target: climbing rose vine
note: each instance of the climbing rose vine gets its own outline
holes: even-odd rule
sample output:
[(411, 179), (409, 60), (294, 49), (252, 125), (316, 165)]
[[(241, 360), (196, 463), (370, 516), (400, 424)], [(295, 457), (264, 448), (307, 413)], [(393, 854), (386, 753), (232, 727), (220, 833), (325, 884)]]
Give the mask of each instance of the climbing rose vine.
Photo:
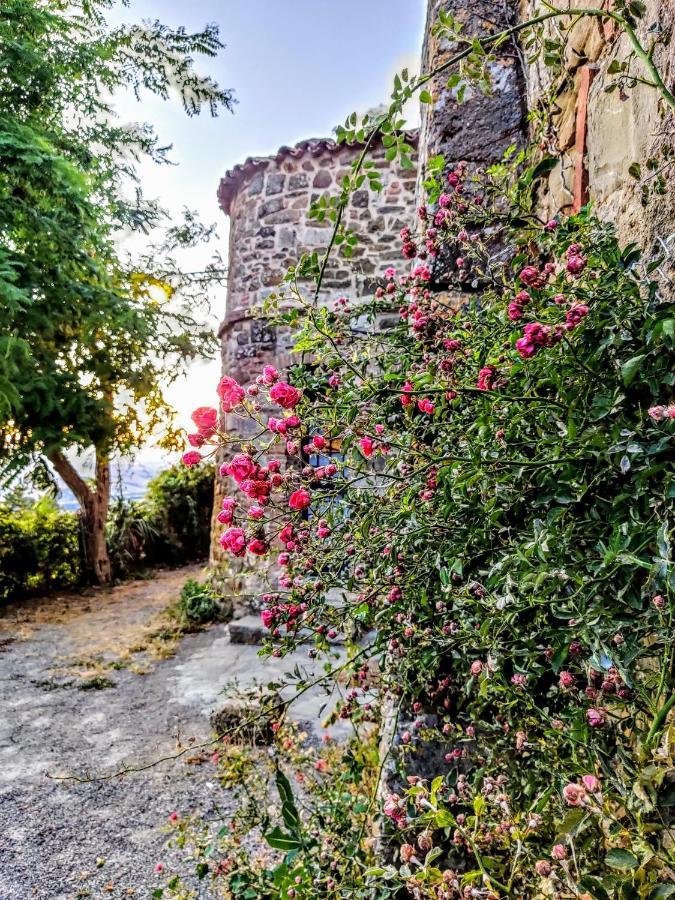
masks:
[[(393, 753), (401, 777), (376, 802), (391, 843), (389, 867), (364, 870), (356, 841), (351, 858), (313, 853), (311, 840), (285, 863), (301, 898), (340, 873), (341, 896), (484, 897), (668, 897), (672, 888), (673, 727), (674, 682), (672, 533), (675, 321), (673, 307), (655, 282), (658, 262), (642, 261), (636, 247), (620, 248), (612, 228), (588, 210), (542, 223), (535, 214), (532, 193), (540, 170), (522, 156), (482, 173), (462, 163), (449, 172), (434, 160), (428, 202), (401, 234), (400, 271), (389, 270), (369, 298), (339, 298), (329, 306), (304, 299), (300, 265), (269, 304), (277, 325), (294, 333), (298, 363), (284, 374), (268, 366), (246, 387), (226, 375), (216, 389), (224, 412), (254, 420), (256, 437), (244, 442), (218, 429), (215, 407), (197, 409), (187, 466), (218, 450), (225, 453), (221, 545), (235, 557), (265, 556), (271, 579), (261, 618), (270, 634), (267, 652), (282, 655), (310, 631), (315, 640), (310, 655), (322, 654), (338, 632), (355, 636), (352, 662), (340, 672), (348, 687), (335, 713), (360, 728), (387, 713), (396, 719)], [(425, 747), (439, 749), (437, 777), (406, 776)]]

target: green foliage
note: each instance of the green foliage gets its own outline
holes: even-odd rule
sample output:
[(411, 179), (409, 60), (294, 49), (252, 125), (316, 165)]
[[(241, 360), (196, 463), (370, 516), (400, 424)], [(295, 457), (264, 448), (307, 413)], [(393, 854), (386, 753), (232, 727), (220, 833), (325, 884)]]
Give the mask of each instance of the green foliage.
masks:
[(4, 505), (0, 506), (0, 602), (18, 598), (29, 594), (72, 588), (80, 583), (82, 576), (79, 517), (75, 514), (60, 512), (51, 498), (46, 497), (33, 504), (17, 509)]
[[(183, 466), (175, 466), (160, 473), (149, 483), (146, 499), (133, 502), (119, 501), (113, 504), (107, 527), (107, 535), (114, 577), (120, 579), (156, 566), (179, 566), (208, 557), (213, 496), (214, 467), (208, 465), (189, 471)], [(49, 496), (31, 502), (19, 491), (0, 505), (0, 602), (54, 590), (75, 588), (86, 581), (82, 557), (80, 515), (60, 511)], [(202, 621), (211, 620), (209, 601), (188, 603), (187, 618), (206, 616)]]
[(146, 496), (140, 501), (119, 501), (112, 506), (107, 527), (107, 539), (114, 573), (120, 578), (135, 570), (163, 565), (178, 566), (208, 557), (210, 541), (210, 527), (213, 502), (214, 467), (207, 465), (191, 469), (179, 464), (162, 471), (148, 483)]
[(209, 586), (198, 582), (194, 579), (188, 579), (182, 589), (179, 601), (176, 608), (176, 613), (183, 624), (188, 625), (200, 625), (219, 620), (222, 612), (221, 607)]
[(207, 556), (209, 551), (215, 470), (213, 464), (191, 468), (179, 464), (163, 471), (150, 481), (144, 503), (146, 518), (151, 522), (167, 544), (166, 556), (173, 554), (177, 562), (203, 558)]
[[(424, 861), (412, 868), (404, 857), (390, 876), (400, 888), (420, 897), (459, 896), (481, 882), (491, 897), (575, 897), (594, 886), (592, 896), (651, 898), (673, 875), (667, 827), (675, 747), (673, 645), (673, 428), (675, 424), (675, 307), (652, 277), (658, 261), (643, 258), (635, 245), (621, 246), (612, 227), (588, 210), (544, 225), (536, 216), (535, 187), (552, 162), (510, 152), (503, 163), (473, 176), (463, 163), (450, 174), (442, 163), (432, 167), (429, 188), (438, 205), (420, 213), (421, 224), (402, 233), (404, 256), (425, 255), (423, 263), (349, 310), (318, 308), (296, 295), (295, 309), (278, 312), (278, 322), (295, 330), (297, 351), (311, 349), (313, 366), (295, 365), (289, 379), (304, 392), (297, 412), (307, 433), (340, 446), (334, 474), (289, 466), (261, 521), (249, 522), (243, 498), (230, 527), (271, 548), (286, 524), (284, 574), (268, 596), (269, 653), (296, 649), (298, 629), (314, 631), (317, 652), (327, 651), (326, 634), (363, 630), (377, 636), (339, 676), (353, 687), (335, 713), (362, 728), (384, 694), (419, 718), (397, 752), (402, 774), (415, 770), (416, 754), (435, 747), (446, 757), (436, 777), (391, 795), (383, 808), (407, 854)], [(288, 490), (308, 492), (315, 514), (308, 519), (288, 506)], [(256, 461), (278, 437), (268, 433), (240, 448)], [(433, 291), (432, 269), (448, 273), (449, 291)], [(380, 677), (371, 681), (362, 655), (376, 658)], [(298, 839), (284, 828), (272, 832), (273, 842)], [(373, 897), (384, 887), (382, 874), (372, 876)], [(598, 785), (574, 796), (584, 777)], [(245, 399), (242, 411), (257, 415)]]
[[(278, 728), (271, 747), (263, 749), (242, 747), (230, 740), (217, 747), (216, 762), (219, 779), (235, 795), (234, 813), (224, 825), (195, 816), (175, 821), (169, 844), (181, 850), (181, 856), (200, 881), (208, 876), (213, 895), (240, 900), (276, 900), (280, 898), (312, 900), (317, 897), (391, 897), (394, 893), (387, 890), (372, 894), (366, 876), (375, 859), (373, 844), (360, 841), (373, 825), (371, 798), (378, 779), (378, 742), (375, 728), (339, 745), (331, 741), (319, 749), (314, 740), (291, 721)], [(184, 898), (188, 889), (177, 872), (170, 871), (157, 897)], [(266, 846), (258, 846), (259, 835), (264, 835)], [(285, 772), (294, 774), (295, 786)]]
[[(144, 156), (165, 164), (168, 155), (148, 124), (121, 125), (107, 98), (119, 91), (150, 92), (164, 98), (177, 93), (189, 115), (231, 107), (231, 94), (195, 71), (194, 58), (213, 57), (221, 47), (215, 25), (193, 34), (154, 22), (108, 28), (104, 15), (108, 2), (43, 3), (38, 0), (0, 0), (0, 448), (5, 470), (16, 471), (39, 455), (65, 448), (95, 446), (104, 460), (114, 450), (136, 447), (148, 433), (171, 418), (162, 392), (192, 357), (209, 352), (214, 338), (195, 318), (194, 309), (208, 282), (222, 276), (222, 266), (215, 263), (202, 272), (183, 274), (173, 254), (210, 236), (188, 210), (184, 224), (166, 228), (166, 215), (156, 203), (144, 200), (136, 168)], [(140, 260), (125, 259), (116, 240), (122, 230), (143, 231), (155, 246)]]

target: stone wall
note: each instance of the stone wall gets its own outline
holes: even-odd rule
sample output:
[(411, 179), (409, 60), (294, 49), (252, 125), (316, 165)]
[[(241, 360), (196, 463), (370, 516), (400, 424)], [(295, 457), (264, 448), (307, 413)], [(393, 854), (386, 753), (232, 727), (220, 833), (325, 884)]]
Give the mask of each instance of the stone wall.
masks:
[[(649, 157), (665, 163), (663, 154), (673, 147), (673, 117), (654, 88), (640, 84), (627, 90), (606, 91), (615, 78), (607, 72), (613, 61), (624, 62), (631, 52), (628, 39), (613, 22), (596, 18), (583, 18), (572, 28), (565, 51), (563, 71), (557, 74), (538, 61), (526, 69), (528, 105), (533, 110), (548, 96), (553, 100), (555, 112), (548, 150), (562, 159), (552, 173), (542, 201), (546, 213), (571, 212), (590, 199), (601, 216), (614, 222), (625, 242), (636, 241), (648, 249), (661, 246), (659, 239), (667, 240), (673, 231), (675, 212), (675, 190), (670, 169), (665, 192), (642, 202), (642, 187), (653, 179), (634, 178), (629, 171), (634, 162), (640, 164), (642, 175), (649, 176), (644, 163)], [(647, 0), (647, 10), (637, 29), (644, 46), (649, 47), (653, 37), (646, 32), (655, 22), (666, 35), (675, 25), (675, 0)], [(667, 84), (671, 84), (675, 70), (675, 42), (657, 47), (654, 59)], [(531, 16), (538, 7), (536, 0), (523, 0), (520, 10), (521, 17)], [(564, 0), (559, 6), (564, 9), (586, 6), (583, 0)], [(546, 35), (552, 38), (561, 37), (557, 23), (547, 23)], [(631, 68), (637, 75), (646, 76), (641, 61), (635, 60)]]
[[(508, 147), (522, 143), (526, 110), (520, 61), (516, 46), (507, 42), (496, 51), (491, 70), (493, 94), (486, 95), (467, 87), (462, 104), (457, 102), (457, 88), (447, 88), (448, 72), (438, 74), (426, 85), (434, 100), (433, 105), (423, 105), (419, 145), (420, 169), (420, 185), (424, 178), (424, 167), (429, 158), (442, 153), (449, 167), (463, 160), (480, 167), (500, 160)], [(440, 11), (451, 13), (457, 21), (464, 24), (464, 34), (483, 36), (506, 27), (517, 19), (516, 4), (483, 0), (429, 0), (424, 41), (421, 58), (421, 72), (430, 72), (447, 62), (460, 49), (459, 45), (432, 35), (432, 27), (437, 22)]]
[[(457, 102), (457, 88), (449, 88), (447, 83), (450, 72), (439, 73), (427, 83), (434, 104), (422, 104), (419, 146), (418, 203), (423, 202), (427, 162), (436, 155), (443, 155), (447, 170), (453, 169), (461, 161), (466, 161), (470, 173), (500, 161), (508, 147), (523, 145), (526, 132), (526, 109), (523, 77), (517, 45), (507, 42), (500, 46), (490, 67), (494, 90), (488, 95), (466, 86), (463, 102)], [(517, 20), (516, 4), (479, 0), (467, 4), (465, 0), (429, 0), (421, 63), (422, 73), (432, 72), (452, 58), (463, 46), (431, 33), (441, 11), (449, 13), (464, 26), (463, 34), (483, 36), (501, 30)], [(461, 303), (461, 292), (471, 289), (467, 272), (457, 272), (455, 264), (456, 253), (451, 249), (430, 262), (434, 289), (451, 292), (451, 302)]]
[[(372, 158), (382, 171), (383, 193), (373, 195), (365, 189), (355, 192), (346, 223), (357, 231), (361, 241), (351, 261), (334, 254), (327, 270), (320, 301), (329, 302), (342, 294), (357, 298), (369, 290), (389, 264), (401, 268), (397, 237), (399, 229), (413, 220), (413, 209), (421, 199), (426, 163), (433, 155), (443, 154), (449, 167), (464, 159), (472, 170), (499, 160), (506, 148), (527, 139), (527, 113), (551, 96), (554, 106), (553, 126), (542, 149), (561, 158), (541, 193), (542, 213), (572, 212), (590, 198), (601, 214), (614, 221), (626, 243), (635, 240), (650, 249), (658, 245), (668, 250), (675, 210), (673, 179), (668, 176), (665, 192), (642, 205), (642, 182), (631, 176), (629, 168), (651, 157), (659, 160), (672, 143), (672, 114), (666, 114), (656, 90), (639, 84), (627, 93), (606, 91), (610, 63), (626, 59), (629, 49), (626, 37), (604, 20), (586, 17), (575, 25), (565, 50), (563, 71), (556, 74), (539, 62), (527, 65), (522, 50), (514, 43), (502, 44), (492, 65), (493, 93), (489, 97), (467, 89), (465, 103), (456, 103), (456, 89), (447, 88), (447, 73), (436, 76), (428, 86), (435, 103), (423, 106), (419, 145), (419, 175), (416, 188), (414, 171), (397, 169), (385, 161), (383, 147), (375, 146)], [(259, 315), (264, 301), (303, 252), (323, 251), (329, 239), (331, 225), (308, 220), (309, 203), (323, 193), (334, 195), (361, 147), (337, 145), (332, 140), (310, 140), (282, 149), (273, 157), (251, 158), (225, 175), (219, 187), (220, 204), (231, 223), (226, 315), (221, 328), (223, 371), (249, 385), (267, 362), (283, 368), (289, 361), (288, 335), (277, 334)], [(430, 34), (442, 8), (465, 23), (465, 34), (488, 34), (540, 11), (536, 0), (429, 0), (421, 69), (428, 72), (450, 58), (458, 48)], [(433, 262), (435, 288), (448, 291), (458, 303), (467, 286), (454, 276), (451, 255)], [(644, 23), (657, 21), (666, 32), (675, 23), (675, 0), (648, 0)], [(668, 84), (675, 66), (675, 41), (670, 49), (658, 48), (655, 59)], [(259, 589), (241, 569), (229, 583), (232, 590)], [(222, 561), (216, 526), (212, 547), (212, 562)], [(225, 427), (245, 436), (242, 423), (230, 417)], [(545, 25), (547, 37), (560, 36), (555, 22)], [(583, 6), (583, 0), (560, 0), (573, 6)], [(638, 29), (646, 42), (646, 24)]]
[[(249, 386), (267, 363), (284, 369), (290, 362), (289, 335), (276, 332), (260, 315), (265, 300), (281, 282), (289, 266), (295, 264), (304, 252), (322, 252), (329, 241), (332, 225), (308, 219), (309, 204), (323, 194), (334, 195), (362, 147), (354, 145), (338, 145), (330, 140), (307, 140), (292, 148), (284, 147), (274, 157), (252, 158), (228, 172), (221, 182), (218, 194), (222, 210), (230, 217), (229, 268), (225, 317), (220, 329), (223, 371)], [(412, 220), (415, 203), (416, 170), (398, 168), (385, 160), (382, 145), (375, 145), (371, 158), (381, 171), (382, 193), (373, 193), (364, 188), (354, 193), (345, 223), (359, 235), (359, 244), (348, 261), (335, 252), (328, 265), (319, 302), (329, 303), (343, 295), (356, 299), (372, 289), (389, 265), (401, 267), (398, 231)], [(260, 570), (232, 560), (227, 555), (228, 589), (235, 593), (256, 593), (263, 588)], [(222, 528), (216, 523), (213, 530), (212, 563), (222, 562), (225, 557), (217, 541)], [(225, 428), (245, 438), (247, 424), (232, 416), (226, 416)], [(219, 509), (223, 491), (228, 486), (217, 480), (215, 512)], [(416, 144), (416, 135), (409, 135), (409, 142)], [(309, 296), (313, 286), (306, 284)]]

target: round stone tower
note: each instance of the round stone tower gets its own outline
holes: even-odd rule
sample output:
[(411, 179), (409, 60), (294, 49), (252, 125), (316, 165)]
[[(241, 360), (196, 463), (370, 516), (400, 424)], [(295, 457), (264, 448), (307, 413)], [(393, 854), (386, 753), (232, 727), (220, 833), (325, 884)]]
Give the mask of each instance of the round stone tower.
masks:
[[(329, 139), (310, 139), (291, 147), (283, 147), (272, 157), (251, 157), (227, 173), (220, 183), (218, 194), (221, 208), (230, 217), (229, 266), (225, 316), (219, 332), (222, 344), (223, 373), (236, 378), (244, 387), (252, 383), (267, 363), (282, 369), (290, 363), (288, 336), (277, 332), (260, 314), (265, 300), (281, 282), (289, 267), (297, 262), (304, 252), (323, 252), (330, 238), (332, 224), (308, 219), (309, 205), (323, 194), (336, 195), (351, 164), (363, 148), (357, 144), (339, 144)], [(328, 265), (321, 292), (321, 302), (329, 302), (342, 295), (355, 299), (374, 289), (388, 265), (404, 271), (397, 233), (412, 221), (415, 205), (416, 172), (386, 161), (384, 148), (377, 141), (368, 156), (380, 171), (383, 190), (375, 194), (364, 187), (354, 193), (345, 217), (346, 225), (358, 235), (359, 243), (348, 261), (335, 251)], [(255, 594), (261, 588), (253, 567), (227, 556), (227, 589), (233, 593)], [(226, 561), (218, 542), (222, 527), (214, 521), (212, 545), (212, 564)], [(246, 438), (246, 424), (233, 416), (225, 416), (225, 429)], [(215, 513), (220, 509), (220, 500), (230, 486), (217, 479)], [(408, 143), (416, 145), (416, 133), (407, 135)]]

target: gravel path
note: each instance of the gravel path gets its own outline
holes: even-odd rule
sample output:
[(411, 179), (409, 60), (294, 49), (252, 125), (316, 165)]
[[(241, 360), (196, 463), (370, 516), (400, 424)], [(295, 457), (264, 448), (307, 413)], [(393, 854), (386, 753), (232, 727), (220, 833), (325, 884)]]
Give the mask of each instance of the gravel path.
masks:
[[(140, 645), (158, 623), (158, 614), (175, 599), (186, 578), (200, 573), (195, 568), (159, 573), (156, 578), (83, 595), (32, 601), (4, 609), (0, 625), (0, 894), (2, 900), (149, 897), (158, 883), (153, 866), (164, 857), (164, 824), (172, 810), (208, 812), (213, 806), (212, 764), (181, 761), (162, 764), (143, 773), (109, 781), (74, 784), (49, 777), (74, 773), (110, 774), (126, 764), (143, 764), (210, 737), (208, 712), (216, 702), (221, 683), (201, 684), (183, 673), (197, 657), (209, 657), (215, 643), (227, 643), (224, 625), (182, 638), (173, 658), (154, 661), (146, 651), (128, 656), (128, 648)], [(105, 689), (81, 689), (102, 672), (115, 684)], [(130, 668), (106, 668), (105, 663), (118, 658), (127, 656)]]
[[(180, 759), (155, 765), (145, 771), (108, 780), (73, 783), (58, 776), (110, 775), (127, 766), (137, 767), (210, 739), (209, 714), (222, 703), (224, 685), (236, 679), (241, 687), (278, 678), (297, 664), (307, 664), (306, 652), (263, 661), (256, 646), (231, 643), (227, 626), (220, 624), (182, 638), (169, 658), (157, 658), (151, 651), (164, 645), (150, 639), (166, 622), (161, 613), (175, 601), (186, 578), (200, 575), (197, 567), (155, 573), (153, 579), (75, 595), (58, 595), (0, 608), (0, 900), (83, 900), (87, 898), (150, 898), (159, 881), (153, 870), (158, 861), (173, 862), (166, 852), (164, 826), (170, 813), (227, 812), (227, 796), (215, 782), (209, 751), (191, 750)], [(294, 718), (316, 724), (326, 697), (314, 688), (294, 704)], [(207, 884), (199, 884), (199, 898), (211, 898)], [(113, 683), (103, 688), (100, 678)], [(330, 731), (339, 738), (339, 727)]]

